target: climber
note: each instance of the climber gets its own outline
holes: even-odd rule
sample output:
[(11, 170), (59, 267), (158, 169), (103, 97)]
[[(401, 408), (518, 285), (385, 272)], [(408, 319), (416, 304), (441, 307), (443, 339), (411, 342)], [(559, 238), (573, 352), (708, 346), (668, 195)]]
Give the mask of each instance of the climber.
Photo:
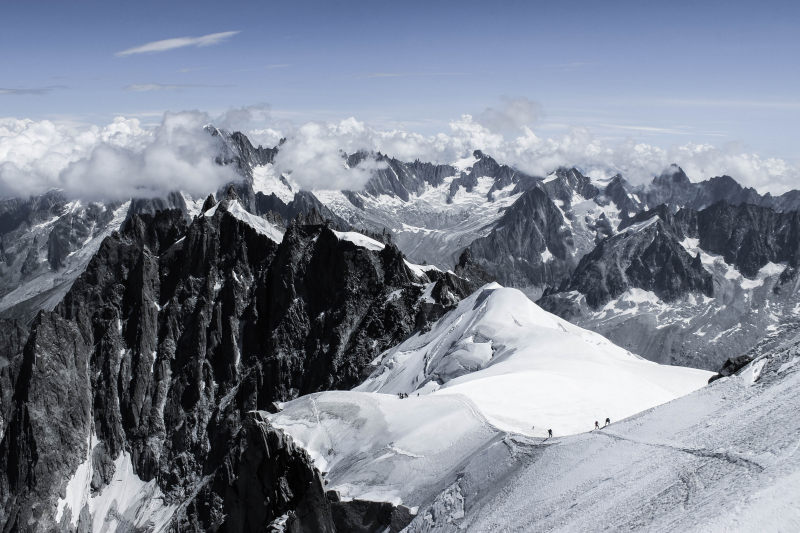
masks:
[(552, 429), (548, 429), (548, 438), (552, 438), (553, 437), (553, 433)]
[(611, 422), (610, 423), (610, 418), (606, 418), (604, 427), (609, 425)]
[(599, 423), (600, 422), (596, 421), (594, 423), (594, 429), (600, 429)]

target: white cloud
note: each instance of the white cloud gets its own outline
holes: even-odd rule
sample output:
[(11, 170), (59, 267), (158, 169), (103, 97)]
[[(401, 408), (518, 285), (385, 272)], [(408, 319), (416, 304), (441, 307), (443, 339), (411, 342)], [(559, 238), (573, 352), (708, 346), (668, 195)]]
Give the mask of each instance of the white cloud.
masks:
[(132, 84), (124, 87), (124, 90), (132, 92), (146, 92), (172, 90), (188, 89), (195, 88), (215, 88), (230, 87), (230, 85), (193, 84), (176, 84), (154, 83), (143, 83), (141, 84)]
[(672, 163), (682, 166), (693, 181), (728, 173), (744, 185), (777, 194), (798, 186), (800, 170), (783, 159), (762, 157), (736, 144), (721, 145), (686, 143), (663, 147), (632, 139), (620, 142), (595, 137), (588, 128), (571, 128), (558, 135), (540, 136), (526, 123), (536, 118), (530, 113), (525, 120), (510, 123), (514, 134), (502, 134), (487, 126), (495, 123), (495, 129), (509, 129), (496, 112), (462, 116), (450, 123), (447, 131), (428, 136), (401, 128), (377, 129), (353, 118), (326, 122), (309, 122), (298, 125), (284, 119), (276, 120), (266, 104), (233, 109), (214, 117), (199, 112), (167, 113), (157, 125), (145, 126), (136, 119), (120, 117), (103, 127), (16, 119), (0, 119), (0, 196), (23, 196), (61, 187), (68, 195), (92, 199), (158, 195), (178, 188), (200, 196), (215, 191), (218, 186), (235, 178), (231, 170), (213, 164), (217, 141), (202, 129), (207, 122), (229, 130), (243, 130), (256, 145), (275, 146), (282, 137), (287, 139), (280, 149), (275, 162), (278, 172), (291, 173), (293, 180), (306, 189), (358, 189), (365, 183), (376, 164), (371, 159), (352, 169), (346, 167), (344, 155), (362, 150), (381, 153), (406, 161), (421, 160), (448, 164), (478, 148), (502, 162), (534, 175), (545, 175), (558, 166), (576, 166), (593, 176), (609, 176), (619, 172), (634, 183), (648, 182)]
[(146, 92), (168, 90), (172, 90), (187, 87), (187, 85), (175, 84), (149, 83), (142, 84), (132, 84), (125, 87), (125, 90), (133, 92)]
[(179, 48), (192, 46), (197, 47), (203, 47), (218, 44), (240, 33), (240, 31), (228, 31), (210, 34), (197, 37), (181, 37), (155, 41), (121, 51), (114, 54), (121, 57), (137, 54), (162, 52)]
[(202, 129), (210, 120), (206, 114), (197, 112), (165, 113), (160, 125), (152, 129), (143, 129), (137, 119), (118, 118), (105, 127), (92, 126), (80, 128), (43, 121), (0, 119), (0, 196), (23, 196), (40, 193), (55, 188), (62, 189), (68, 196), (93, 200), (159, 196), (174, 190), (182, 190), (200, 196), (237, 177), (232, 170), (215, 164), (213, 158), (218, 151), (217, 140)]
[(243, 131), (247, 131), (269, 122), (271, 118), (270, 107), (268, 104), (256, 104), (237, 108), (232, 108), (226, 111), (214, 119), (214, 124), (216, 127), (232, 131), (236, 130)]
[(312, 122), (293, 130), (278, 156), (278, 163), (283, 171), (294, 170), (295, 179), (303, 186), (309, 188), (353, 188), (364, 183), (366, 173), (343, 173), (339, 150), (351, 153), (359, 150), (376, 151), (407, 161), (417, 159), (447, 164), (479, 148), (504, 163), (534, 175), (545, 175), (559, 166), (576, 166), (588, 173), (600, 177), (620, 173), (634, 183), (646, 183), (674, 162), (683, 167), (692, 180), (698, 180), (728, 174), (745, 186), (751, 186), (762, 192), (780, 193), (795, 187), (800, 180), (800, 170), (782, 159), (761, 157), (735, 144), (729, 144), (719, 147), (707, 144), (685, 143), (665, 148), (631, 139), (621, 142), (612, 142), (595, 137), (588, 128), (571, 128), (561, 136), (539, 137), (529, 126), (521, 126), (516, 136), (505, 136), (492, 130), (469, 114), (449, 123), (449, 132), (427, 136), (404, 130), (377, 130), (353, 118), (337, 122)]
[(476, 121), (493, 131), (508, 135), (518, 134), (521, 128), (529, 126), (538, 121), (542, 114), (542, 110), (541, 105), (527, 98), (521, 97), (515, 98), (504, 98), (502, 102), (502, 106), (498, 108), (490, 107), (486, 109), (476, 117)]
[(370, 171), (378, 168), (374, 160), (367, 160), (353, 168), (347, 168), (345, 154), (351, 154), (363, 149), (370, 149), (373, 132), (362, 123), (353, 118), (349, 118), (336, 123), (309, 122), (289, 132), (274, 161), (277, 172), (290, 174), (293, 180), (302, 187), (308, 189), (360, 189), (370, 177)]

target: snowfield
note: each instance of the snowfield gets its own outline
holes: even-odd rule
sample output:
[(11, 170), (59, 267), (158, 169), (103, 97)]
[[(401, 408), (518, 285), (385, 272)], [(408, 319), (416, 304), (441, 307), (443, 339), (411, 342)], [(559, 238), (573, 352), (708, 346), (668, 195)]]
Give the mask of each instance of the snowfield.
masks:
[(459, 394), (469, 398), (496, 428), (505, 431), (544, 436), (549, 428), (559, 435), (576, 434), (592, 429), (594, 421), (617, 420), (692, 392), (706, 384), (711, 373), (695, 369), (659, 365), (643, 359), (617, 346), (598, 334), (582, 329), (543, 310), (527, 298), (522, 292), (492, 283), (458, 304), (457, 308), (434, 324), (429, 332), (415, 336), (387, 352), (378, 368), (357, 390), (388, 393)]
[[(329, 487), (339, 492), (342, 497), (384, 501), (416, 507), (455, 480), (456, 469), (511, 433), (541, 443), (550, 427), (558, 437), (592, 430), (594, 421), (617, 420), (694, 391), (706, 384), (711, 373), (700, 370), (662, 366), (642, 359), (618, 347), (597, 334), (580, 329), (542, 310), (517, 290), (489, 284), (465, 300), (434, 324), (429, 332), (415, 336), (385, 353), (374, 373), (354, 391), (332, 391), (311, 395), (286, 403), (282, 411), (268, 416), (272, 424), (283, 430), (310, 453), (317, 467), (328, 474)], [(410, 395), (401, 400), (399, 392)]]
[[(165, 531), (171, 518), (178, 506), (164, 504), (163, 495), (155, 480), (144, 482), (135, 474), (129, 453), (123, 451), (114, 462), (114, 473), (112, 482), (95, 493), (91, 492), (91, 481), (94, 474), (92, 458), (92, 450), (101, 443), (92, 435), (87, 438), (87, 453), (85, 461), (79, 465), (73, 476), (68, 480), (65, 497), (57, 501), (56, 522), (76, 528), (81, 511), (87, 510), (91, 520), (91, 532), (128, 530), (137, 531)], [(63, 524), (68, 512), (69, 521)]]
[(327, 479), (343, 500), (355, 498), (404, 504), (412, 508), (430, 500), (451, 482), (450, 472), (498, 436), (497, 430), (490, 426), (468, 399), (454, 395), (399, 398), (395, 395), (375, 394), (346, 391), (330, 391), (306, 396), (286, 404), (281, 412), (275, 415), (268, 415), (272, 424), (290, 434), (299, 445), (308, 450), (318, 468), (327, 474)]
[[(800, 417), (796, 416), (800, 401), (800, 376), (794, 363), (800, 350), (800, 337), (796, 332), (787, 344), (768, 353), (737, 376), (718, 381), (694, 393), (598, 431), (546, 443), (515, 436), (490, 447), (494, 454), (474, 459), (459, 472), (459, 478), (428, 507), (420, 510), (408, 532), (468, 530), (472, 532), (509, 531), (617, 531), (621, 530), (723, 532), (800, 531)], [(753, 365), (761, 367), (754, 381)]]

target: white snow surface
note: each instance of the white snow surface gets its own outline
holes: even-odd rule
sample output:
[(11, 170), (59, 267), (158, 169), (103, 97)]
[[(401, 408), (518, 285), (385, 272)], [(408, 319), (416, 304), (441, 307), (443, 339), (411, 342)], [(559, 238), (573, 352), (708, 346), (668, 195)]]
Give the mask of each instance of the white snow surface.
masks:
[[(490, 284), (460, 303), (458, 307), (437, 321), (428, 333), (415, 336), (384, 354), (378, 369), (354, 391), (330, 391), (302, 397), (285, 404), (281, 412), (266, 416), (310, 453), (317, 467), (327, 473), (328, 486), (344, 497), (418, 506), (453, 482), (453, 470), (491, 443), (502, 439), (509, 433), (540, 439), (550, 427), (558, 437), (591, 430), (595, 420), (617, 420), (696, 390), (706, 383), (711, 373), (693, 369), (663, 366), (646, 361), (618, 347), (598, 335), (576, 327), (542, 310), (517, 290)], [(406, 399), (399, 398), (398, 392), (409, 393)]]
[(88, 437), (86, 460), (80, 464), (67, 484), (65, 498), (57, 500), (56, 523), (61, 521), (68, 508), (70, 512), (70, 525), (77, 527), (81, 511), (87, 504), (91, 523), (91, 531), (97, 532), (108, 531), (115, 531), (123, 527), (127, 530), (143, 530), (154, 532), (165, 531), (173, 514), (177, 509), (178, 505), (164, 505), (162, 493), (155, 480), (144, 482), (134, 473), (129, 453), (123, 451), (114, 462), (114, 473), (112, 481), (95, 494), (90, 493), (90, 486), (93, 473), (92, 452), (99, 443), (95, 435)]
[(413, 337), (386, 352), (380, 366), (355, 390), (388, 393), (460, 394), (469, 398), (495, 427), (504, 431), (543, 436), (549, 427), (560, 435), (579, 433), (591, 429), (594, 420), (620, 419), (694, 391), (706, 383), (712, 373), (695, 369), (660, 365), (643, 359), (615, 345), (600, 335), (580, 328), (541, 309), (518, 290), (502, 287), (494, 282), (479, 290), (434, 324), (430, 331)]
[(276, 173), (274, 167), (270, 162), (265, 165), (257, 166), (252, 167), (253, 185), (254, 192), (260, 192), (268, 196), (273, 193), (281, 200), (287, 204), (293, 200), (295, 195), (294, 191), (284, 183)]
[(227, 211), (236, 218), (244, 222), (252, 227), (261, 234), (266, 236), (274, 242), (279, 243), (282, 241), (284, 233), (282, 229), (272, 224), (263, 218), (252, 214), (245, 209), (237, 200), (231, 200), (227, 207)]
[(374, 251), (381, 251), (385, 246), (384, 244), (378, 241), (360, 233), (352, 231), (346, 232), (334, 231), (333, 231), (339, 240), (349, 241), (353, 243), (357, 246), (365, 248)]
[[(542, 442), (514, 436), (472, 460), (459, 473), (459, 481), (440, 495), (432, 506), (421, 509), (417, 519), (407, 528), (408, 533), (463, 530), (473, 532), (512, 531), (585, 531), (712, 532), (799, 531), (800, 523), (800, 419), (795, 415), (800, 405), (800, 371), (781, 369), (800, 352), (797, 336), (791, 346), (781, 348), (756, 361), (761, 370), (754, 384), (750, 368), (731, 378), (722, 379), (701, 390), (598, 431)], [(449, 503), (454, 491), (467, 496), (458, 508)]]
[(285, 404), (283, 410), (276, 414), (264, 414), (272, 424), (290, 434), (295, 442), (307, 450), (320, 470), (327, 473), (328, 487), (336, 490), (342, 499), (356, 498), (414, 506), (441, 490), (449, 472), (462, 461), (474, 453), (497, 435), (497, 431), (488, 424), (467, 398), (457, 395), (425, 396), (400, 399), (395, 395), (375, 394), (347, 391), (331, 391), (305, 396)]

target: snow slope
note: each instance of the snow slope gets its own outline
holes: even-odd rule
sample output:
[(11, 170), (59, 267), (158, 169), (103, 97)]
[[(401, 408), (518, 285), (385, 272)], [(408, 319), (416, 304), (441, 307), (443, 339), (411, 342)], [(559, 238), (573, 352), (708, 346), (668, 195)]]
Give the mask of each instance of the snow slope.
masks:
[(283, 229), (278, 227), (261, 217), (252, 214), (245, 209), (237, 200), (233, 200), (228, 204), (227, 209), (230, 214), (254, 228), (259, 233), (266, 236), (271, 240), (277, 243), (282, 241), (284, 233)]
[[(512, 432), (540, 442), (549, 427), (559, 436), (591, 430), (594, 420), (619, 419), (695, 390), (707, 382), (710, 372), (657, 365), (629, 353), (598, 335), (576, 327), (540, 309), (517, 290), (490, 284), (461, 302), (458, 307), (437, 321), (428, 333), (415, 336), (385, 353), (378, 369), (355, 391), (330, 391), (302, 397), (285, 404), (281, 412), (266, 416), (309, 452), (318, 468), (327, 473), (328, 486), (345, 498), (358, 498), (417, 507), (455, 481), (457, 470)], [(397, 392), (408, 392), (409, 398), (401, 399)]]
[(427, 333), (416, 335), (384, 354), (381, 364), (357, 390), (388, 393), (461, 394), (470, 399), (494, 426), (505, 431), (544, 436), (550, 427), (559, 435), (579, 433), (591, 429), (595, 420), (620, 419), (686, 394), (704, 385), (711, 374), (701, 370), (659, 365), (645, 360), (617, 346), (598, 334), (581, 329), (543, 310), (517, 290), (490, 284), (461, 302), (457, 308), (441, 319)]
[(251, 167), (253, 182), (252, 184), (254, 192), (260, 192), (267, 196), (274, 194), (285, 203), (289, 203), (294, 199), (295, 193), (289, 185), (287, 181), (281, 179), (277, 174), (272, 163), (268, 163), (264, 165), (255, 165)]
[[(465, 530), (477, 532), (504, 531), (625, 531), (629, 530), (721, 532), (742, 531), (800, 531), (800, 418), (795, 415), (800, 407), (800, 373), (796, 364), (800, 356), (800, 338), (796, 330), (788, 343), (768, 353), (737, 376), (725, 378), (694, 393), (598, 431), (543, 443), (516, 436), (492, 447), (495, 454), (488, 464), (485, 460), (489, 453), (466, 464), (459, 474), (459, 480), (442, 492), (435, 502), (420, 511), (408, 532)], [(506, 477), (486, 474), (490, 471), (507, 472)], [(508, 474), (508, 462), (517, 468)]]
[(92, 450), (101, 443), (92, 435), (87, 440), (87, 451), (86, 460), (79, 465), (75, 473), (68, 481), (64, 498), (58, 499), (56, 513), (56, 522), (61, 523), (65, 517), (69, 516), (68, 524), (74, 528), (78, 526), (81, 511), (87, 508), (92, 532), (117, 531), (121, 528), (128, 530), (165, 531), (173, 514), (177, 509), (177, 505), (166, 505), (163, 501), (163, 495), (155, 480), (144, 482), (134, 473), (129, 453), (123, 451), (114, 462), (114, 473), (112, 481), (98, 492), (91, 493), (91, 481), (94, 474), (92, 456)]
[(453, 481), (448, 474), (460, 464), (498, 436), (498, 432), (488, 424), (469, 401), (457, 395), (400, 399), (394, 395), (373, 394), (348, 391), (331, 391), (302, 397), (286, 404), (281, 412), (273, 415), (264, 414), (272, 424), (290, 434), (298, 444), (308, 450), (317, 468), (326, 473), (329, 486), (337, 491), (343, 500), (354, 498), (403, 504), (413, 508), (431, 499)]
[(204, 217), (212, 217), (216, 214), (220, 207), (237, 219), (247, 224), (261, 234), (267, 237), (275, 243), (281, 243), (285, 230), (271, 223), (262, 217), (252, 214), (243, 207), (238, 200), (227, 200), (223, 202), (219, 202), (204, 212)]

